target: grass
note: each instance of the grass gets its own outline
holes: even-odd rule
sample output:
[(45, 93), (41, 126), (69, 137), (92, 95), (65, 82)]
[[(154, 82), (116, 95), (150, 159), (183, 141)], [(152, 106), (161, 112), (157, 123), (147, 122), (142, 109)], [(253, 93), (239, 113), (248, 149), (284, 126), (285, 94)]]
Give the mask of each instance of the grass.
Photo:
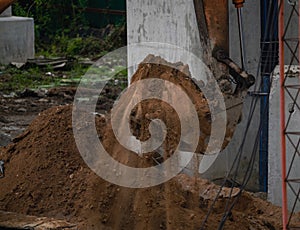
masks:
[[(60, 86), (75, 86), (80, 82), (81, 78), (86, 72), (88, 70), (89, 66), (80, 63), (77, 60), (84, 58), (88, 58), (91, 60), (96, 60), (111, 51), (125, 45), (124, 34), (126, 34), (125, 25), (122, 24), (112, 27), (111, 31), (104, 37), (96, 37), (92, 34), (89, 36), (79, 36), (71, 37), (62, 32), (60, 35), (56, 35), (53, 40), (41, 44), (41, 40), (37, 41), (36, 48), (37, 51), (36, 56), (42, 56), (50, 58), (57, 57), (67, 57), (67, 59), (74, 60), (61, 70), (55, 70), (49, 66), (49, 67), (26, 66), (19, 69), (13, 66), (0, 66), (0, 93), (2, 92), (7, 93), (21, 91), (27, 88), (33, 89), (44, 88), (48, 88)], [(114, 79), (118, 79), (119, 85), (124, 89), (127, 85), (127, 70), (115, 63), (109, 68), (93, 68), (98, 76), (111, 76), (111, 70), (113, 69)]]
[(0, 91), (7, 93), (12, 92), (21, 91), (26, 88), (36, 88), (40, 85), (47, 85), (51, 84), (55, 86), (58, 82), (58, 80), (54, 76), (50, 76), (46, 75), (47, 72), (42, 72), (40, 69), (36, 68), (30, 68), (25, 70), (21, 70), (14, 67), (6, 67), (0, 72), (2, 72), (0, 76)]
[[(83, 75), (88, 71), (88, 67), (79, 63), (75, 63), (69, 69), (65, 70), (54, 70), (50, 67), (44, 68), (36, 67), (32, 67), (25, 69), (19, 69), (15, 67), (10, 66), (4, 67), (0, 71), (0, 92), (6, 93), (22, 91), (27, 88), (34, 89), (45, 88), (49, 88), (61, 86), (77, 86), (81, 80)], [(114, 80), (118, 80), (118, 85), (124, 88), (127, 86), (127, 70), (120, 66), (116, 66), (111, 69), (115, 69), (114, 76), (111, 82), (114, 82)], [(100, 76), (111, 76), (111, 70), (105, 67), (103, 68), (93, 68), (92, 71), (96, 74), (97, 78)]]

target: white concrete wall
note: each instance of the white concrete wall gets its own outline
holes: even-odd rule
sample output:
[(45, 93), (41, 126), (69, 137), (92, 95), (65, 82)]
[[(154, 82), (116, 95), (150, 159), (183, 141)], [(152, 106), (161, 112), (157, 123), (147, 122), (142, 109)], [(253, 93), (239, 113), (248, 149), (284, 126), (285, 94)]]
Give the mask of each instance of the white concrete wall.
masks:
[[(146, 0), (128, 0), (128, 42), (132, 43), (149, 41), (170, 43), (184, 48), (195, 53), (201, 58), (201, 49), (198, 34), (196, 21), (191, 0), (186, 1), (182, 0), (166, 0), (162, 1)], [(281, 205), (281, 166), (279, 126), (279, 95), (278, 76), (274, 81), (270, 97), (269, 150), (269, 187), (268, 198), (273, 204)], [(260, 51), (260, 0), (255, 0), (250, 2), (246, 2), (243, 9), (246, 59), (246, 67), (249, 72), (255, 75), (257, 74)], [(213, 166), (203, 176), (212, 180), (224, 177), (229, 170), (241, 141), (245, 128), (250, 104), (253, 98), (248, 96), (245, 101), (243, 113), (243, 120), (238, 126), (233, 138), (229, 145), (218, 158)], [(239, 60), (238, 36), (236, 16), (236, 11), (229, 0), (230, 18), (230, 56), (237, 61)], [(246, 157), (242, 159), (242, 170), (246, 168), (251, 154), (258, 128), (260, 116), (260, 108), (258, 103), (250, 130), (250, 134), (245, 145), (245, 153)], [(253, 175), (250, 181), (248, 188), (255, 190), (259, 189), (258, 168), (258, 152)], [(129, 50), (129, 64), (141, 61), (145, 57), (141, 53), (136, 50)], [(297, 37), (298, 31), (298, 22), (296, 18), (292, 21), (290, 29), (287, 33), (289, 37)], [(178, 61), (173, 54), (166, 53), (162, 56), (171, 61)], [(296, 167), (291, 175), (300, 177), (299, 172), (299, 167)], [(291, 206), (293, 197), (289, 189), (289, 206)], [(285, 60), (286, 64), (289, 64), (291, 58), (288, 54)], [(290, 12), (291, 8), (286, 5), (286, 16)], [(289, 160), (292, 153), (288, 150)], [(287, 107), (290, 102), (287, 97)], [(298, 122), (294, 127), (300, 127)], [(300, 166), (300, 161), (295, 163)], [(296, 43), (291, 47), (294, 48)], [(299, 64), (294, 62), (291, 64)]]
[(0, 17), (0, 64), (8, 64), (12, 62), (25, 62), (29, 58), (34, 58), (34, 22), (32, 18), (16, 17)]
[[(268, 197), (269, 201), (277, 205), (281, 205), (281, 200), (282, 196), (281, 189), (282, 188), (281, 183), (281, 150), (280, 127), (280, 93), (279, 72), (279, 68), (278, 66), (274, 73), (273, 83), (272, 85), (270, 97), (270, 109), (269, 113), (270, 117), (269, 132), (270, 132), (269, 145), (269, 188)], [(300, 111), (295, 106), (295, 110), (288, 129), (287, 131), (300, 131)], [(300, 172), (299, 168), (300, 164), (300, 157), (298, 154), (295, 159), (294, 166), (292, 170), (289, 178), (300, 179)], [(288, 169), (295, 151), (292, 145), (288, 139), (286, 140), (287, 152), (287, 169)], [(289, 84), (299, 84), (299, 77), (298, 79), (299, 69), (295, 66), (291, 67), (293, 74), (288, 80)], [(295, 195), (293, 195), (292, 191), (288, 186), (288, 206), (290, 211), (295, 200)], [(291, 106), (292, 100), (287, 94), (285, 98), (286, 102), (285, 106), (286, 116), (287, 120), (289, 116), (289, 107)], [(296, 147), (299, 140), (299, 136), (291, 135), (290, 137)], [(300, 187), (300, 183), (291, 183), (294, 189), (297, 193)], [(296, 89), (289, 89), (290, 93), (294, 96), (296, 95), (297, 91)], [(298, 202), (297, 210), (300, 211), (300, 202)], [(288, 66), (286, 66), (286, 71), (288, 70)], [(299, 147), (298, 152), (299, 154)]]
[(148, 54), (152, 54), (161, 56), (168, 61), (171, 62), (183, 61), (184, 63), (191, 64), (189, 60), (182, 60), (187, 57), (182, 57), (179, 51), (170, 47), (170, 49), (161, 47), (156, 43), (168, 44), (179, 47), (193, 53), (198, 57), (202, 57), (202, 51), (196, 19), (193, 6), (193, 0), (166, 0), (162, 1), (150, 0), (127, 0), (128, 45), (132, 44), (149, 42), (157, 44), (146, 44), (139, 47), (130, 48), (128, 51), (128, 65), (134, 67), (129, 69), (129, 77), (133, 74), (137, 68), (136, 64), (140, 63)]
[(1, 15), (0, 13), (0, 17), (7, 17), (12, 16), (12, 10), (11, 6), (9, 7), (3, 12), (2, 13)]

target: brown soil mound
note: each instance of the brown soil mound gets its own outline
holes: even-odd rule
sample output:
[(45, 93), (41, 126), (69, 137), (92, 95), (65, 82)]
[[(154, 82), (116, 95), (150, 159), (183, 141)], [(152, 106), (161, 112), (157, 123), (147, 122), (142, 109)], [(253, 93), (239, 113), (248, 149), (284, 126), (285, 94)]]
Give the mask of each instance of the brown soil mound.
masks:
[[(96, 175), (87, 167), (77, 150), (72, 133), (71, 106), (62, 106), (52, 108), (40, 114), (23, 134), (17, 138), (16, 142), (1, 150), (0, 158), (5, 161), (6, 172), (5, 177), (1, 179), (0, 200), (0, 210), (18, 212), (24, 214), (66, 219), (79, 225), (80, 229), (199, 229), (208, 210), (213, 196), (218, 187), (203, 180), (188, 177), (184, 175), (180, 175), (165, 184), (146, 189), (132, 189), (116, 186), (105, 181)], [(225, 225), (225, 229), (280, 229), (280, 209), (247, 194), (244, 194), (235, 208), (230, 219)], [(223, 213), (226, 199), (220, 197), (207, 224), (207, 229), (217, 229), (218, 223)], [(96, 119), (102, 139), (104, 134), (105, 120), (99, 117)], [(113, 140), (108, 143), (121, 151), (120, 146), (115, 144)]]
[[(201, 179), (180, 175), (165, 183), (151, 188), (137, 189), (124, 188), (110, 183), (100, 178), (86, 165), (78, 151), (74, 139), (72, 125), (72, 105), (53, 107), (41, 113), (31, 124), (22, 135), (17, 137), (11, 145), (0, 149), (0, 159), (5, 162), (5, 177), (0, 179), (0, 210), (30, 215), (62, 219), (78, 225), (80, 229), (200, 229), (202, 223), (218, 190), (218, 186)], [(239, 200), (226, 224), (224, 229), (280, 229), (281, 209), (245, 193)], [(173, 130), (173, 134), (168, 133), (164, 147), (164, 151), (170, 153), (177, 144), (178, 118), (172, 110), (165, 103), (152, 101), (142, 105), (143, 109), (136, 108), (131, 115), (131, 129), (140, 140), (148, 138), (149, 118), (160, 118), (166, 122), (166, 126)], [(196, 105), (200, 123), (208, 120), (207, 113), (207, 105), (201, 93), (187, 76), (182, 73), (176, 73), (166, 67), (141, 65), (139, 70), (133, 79), (137, 81), (145, 76), (154, 76), (148, 73), (154, 71), (159, 78), (166, 79), (177, 84), (181, 84)], [(114, 135), (109, 120), (103, 116), (95, 116), (99, 136), (105, 148), (114, 158), (123, 163), (135, 167), (145, 167), (153, 165), (151, 158), (141, 157), (120, 145)], [(227, 198), (229, 193), (228, 189), (223, 189), (206, 225), (206, 229), (217, 229), (225, 208)], [(205, 146), (205, 139), (209, 132), (209, 122), (200, 138), (200, 148)], [(169, 113), (165, 115), (157, 111), (164, 111)]]

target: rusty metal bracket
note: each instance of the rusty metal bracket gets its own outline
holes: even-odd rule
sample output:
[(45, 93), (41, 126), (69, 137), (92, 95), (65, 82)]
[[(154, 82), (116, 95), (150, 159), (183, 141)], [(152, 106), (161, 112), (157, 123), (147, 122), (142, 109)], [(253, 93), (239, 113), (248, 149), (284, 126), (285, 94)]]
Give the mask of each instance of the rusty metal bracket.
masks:
[(244, 70), (239, 67), (234, 61), (230, 59), (228, 55), (226, 54), (224, 50), (220, 49), (217, 49), (213, 51), (213, 57), (217, 59), (220, 62), (224, 63), (229, 69), (229, 73), (234, 79), (237, 85), (235, 93), (246, 90), (252, 86), (255, 82), (255, 78), (253, 75), (249, 74)]

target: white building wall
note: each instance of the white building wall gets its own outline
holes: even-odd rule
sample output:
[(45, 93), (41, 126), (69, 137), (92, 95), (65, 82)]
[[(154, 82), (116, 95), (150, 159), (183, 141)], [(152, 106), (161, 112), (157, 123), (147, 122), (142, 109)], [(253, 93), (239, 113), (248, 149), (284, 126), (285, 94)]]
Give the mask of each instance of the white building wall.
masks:
[[(145, 43), (157, 43), (168, 44), (179, 47), (200, 57), (202, 56), (202, 52), (196, 18), (193, 6), (193, 0), (166, 0), (162, 1), (150, 0), (127, 0), (127, 15), (128, 37), (128, 44)], [(129, 69), (129, 77), (133, 74), (137, 68), (136, 64), (140, 63), (148, 54), (158, 55), (170, 62), (184, 61), (184, 63), (191, 64), (189, 60), (182, 60), (181, 54), (175, 49), (167, 49), (159, 48), (160, 44), (144, 44), (140, 47), (136, 46), (128, 50), (128, 65), (134, 67)]]

